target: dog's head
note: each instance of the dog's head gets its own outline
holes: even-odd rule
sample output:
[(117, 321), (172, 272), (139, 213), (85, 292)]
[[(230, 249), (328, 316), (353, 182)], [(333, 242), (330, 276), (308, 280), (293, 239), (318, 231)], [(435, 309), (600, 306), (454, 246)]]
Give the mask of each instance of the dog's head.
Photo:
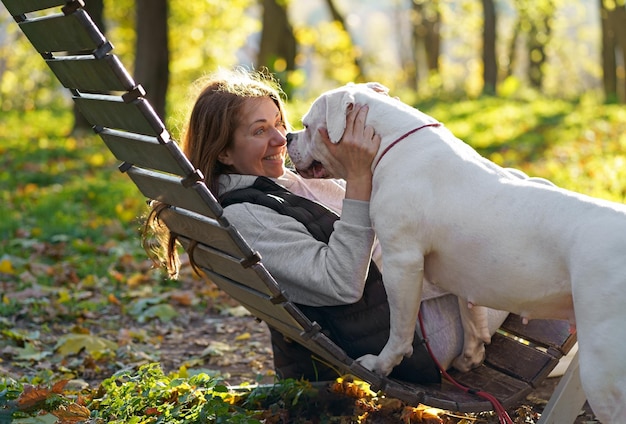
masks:
[[(306, 178), (342, 178), (346, 175), (339, 162), (332, 156), (323, 140), (320, 130), (326, 130), (331, 143), (338, 143), (341, 139), (346, 127), (346, 119), (348, 112), (355, 106), (357, 94), (364, 91), (381, 93), (386, 94), (389, 89), (377, 83), (368, 83), (366, 84), (350, 84), (324, 93), (314, 101), (309, 110), (302, 119), (304, 130), (287, 134), (288, 151), (292, 162), (300, 174)], [(367, 104), (366, 97), (360, 96), (358, 103), (362, 105)]]

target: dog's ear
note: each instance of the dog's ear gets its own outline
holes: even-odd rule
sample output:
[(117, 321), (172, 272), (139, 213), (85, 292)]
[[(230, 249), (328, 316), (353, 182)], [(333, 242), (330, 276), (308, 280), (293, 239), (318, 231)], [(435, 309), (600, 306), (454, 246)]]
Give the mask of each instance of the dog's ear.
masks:
[(346, 121), (348, 110), (355, 106), (355, 100), (354, 93), (350, 92), (342, 91), (340, 92), (332, 93), (326, 97), (326, 121), (328, 134), (332, 143), (338, 143), (343, 135), (346, 127)]
[(369, 82), (365, 85), (370, 89), (378, 93), (388, 95), (389, 91), (389, 88), (377, 82)]

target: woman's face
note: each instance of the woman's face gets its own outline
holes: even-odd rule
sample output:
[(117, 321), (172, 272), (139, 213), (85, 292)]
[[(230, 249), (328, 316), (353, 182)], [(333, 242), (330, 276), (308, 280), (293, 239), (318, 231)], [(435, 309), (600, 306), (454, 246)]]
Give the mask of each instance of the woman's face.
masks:
[(249, 99), (244, 103), (241, 112), (240, 123), (235, 132), (232, 145), (221, 153), (218, 158), (223, 164), (231, 166), (239, 174), (263, 176), (274, 178), (282, 176), (285, 171), (284, 164), (286, 153), (286, 125), (283, 121), (278, 108), (269, 97)]

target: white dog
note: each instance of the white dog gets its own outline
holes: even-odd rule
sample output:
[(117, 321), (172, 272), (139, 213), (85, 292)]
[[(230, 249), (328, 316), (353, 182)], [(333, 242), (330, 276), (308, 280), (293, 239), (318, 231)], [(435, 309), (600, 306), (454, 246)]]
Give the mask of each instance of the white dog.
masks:
[[(424, 278), (467, 301), (467, 305), (482, 305), (519, 314), (526, 320), (534, 318), (565, 319), (577, 327), (581, 377), (585, 394), (597, 417), (604, 423), (626, 423), (626, 206), (596, 199), (553, 186), (526, 180), (482, 157), (431, 117), (378, 91), (385, 90), (379, 85), (351, 84), (320, 95), (303, 119), (304, 130), (288, 135), (288, 150), (293, 163), (303, 176), (344, 177), (343, 170), (325, 147), (318, 130), (326, 127), (332, 142), (337, 143), (345, 130), (347, 112), (354, 104), (369, 105), (367, 123), (382, 137), (381, 147), (373, 162), (373, 186), (370, 209), (373, 226), (381, 243), (383, 255), (383, 277), (391, 308), (391, 330), (389, 340), (378, 356), (367, 355), (359, 359), (364, 366), (386, 376), (403, 357), (409, 355), (420, 302)], [(474, 329), (470, 320), (463, 320), (466, 334), (462, 357), (455, 364), (473, 366), (482, 360), (482, 342), (489, 338)]]

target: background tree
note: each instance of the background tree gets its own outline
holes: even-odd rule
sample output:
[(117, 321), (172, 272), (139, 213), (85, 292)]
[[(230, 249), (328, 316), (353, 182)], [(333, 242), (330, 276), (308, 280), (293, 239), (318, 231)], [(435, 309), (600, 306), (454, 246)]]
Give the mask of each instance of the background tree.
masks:
[(135, 67), (134, 74), (136, 82), (142, 85), (147, 90), (147, 98), (159, 116), (164, 120), (166, 115), (166, 98), (169, 80), (169, 56), (168, 33), (168, 0), (136, 0), (136, 34)]
[(289, 21), (287, 10), (287, 5), (285, 0), (261, 0), (261, 4), (263, 8), (261, 37), (257, 62), (257, 67), (265, 67), (272, 73), (278, 76), (287, 95), (291, 95), (291, 88), (288, 82), (288, 74), (296, 69), (296, 47), (297, 43), (294, 34), (293, 29)]
[(483, 89), (483, 94), (494, 95), (496, 91), (498, 72), (498, 68), (496, 52), (496, 37), (497, 18), (494, 0), (482, 0), (483, 14), (482, 54), (483, 68), (483, 78), (484, 82)]
[[(621, 2), (617, 1), (600, 0), (600, 11), (602, 34), (602, 54), (603, 86), (606, 100), (610, 102), (617, 101), (626, 102), (626, 79), (624, 76), (624, 72), (626, 60), (626, 7), (623, 0)], [(618, 69), (618, 56), (621, 57), (621, 73)]]
[(514, 2), (518, 16), (511, 41), (509, 55), (509, 64), (507, 75), (512, 75), (516, 62), (515, 58), (517, 50), (517, 42), (522, 34), (525, 38), (525, 49), (527, 60), (527, 77), (531, 87), (537, 89), (542, 89), (544, 76), (544, 66), (548, 60), (546, 49), (550, 41), (552, 32), (552, 23), (556, 9), (556, 3), (552, 0), (515, 0)]
[(427, 0), (412, 0), (410, 13), (412, 26), (411, 39), (416, 81), (415, 88), (418, 89), (418, 81), (423, 77), (420, 73), (420, 69), (426, 69), (428, 75), (439, 73), (439, 59), (441, 47), (441, 37), (440, 33), (441, 21), (441, 15), (439, 5), (439, 0), (425, 1)]

